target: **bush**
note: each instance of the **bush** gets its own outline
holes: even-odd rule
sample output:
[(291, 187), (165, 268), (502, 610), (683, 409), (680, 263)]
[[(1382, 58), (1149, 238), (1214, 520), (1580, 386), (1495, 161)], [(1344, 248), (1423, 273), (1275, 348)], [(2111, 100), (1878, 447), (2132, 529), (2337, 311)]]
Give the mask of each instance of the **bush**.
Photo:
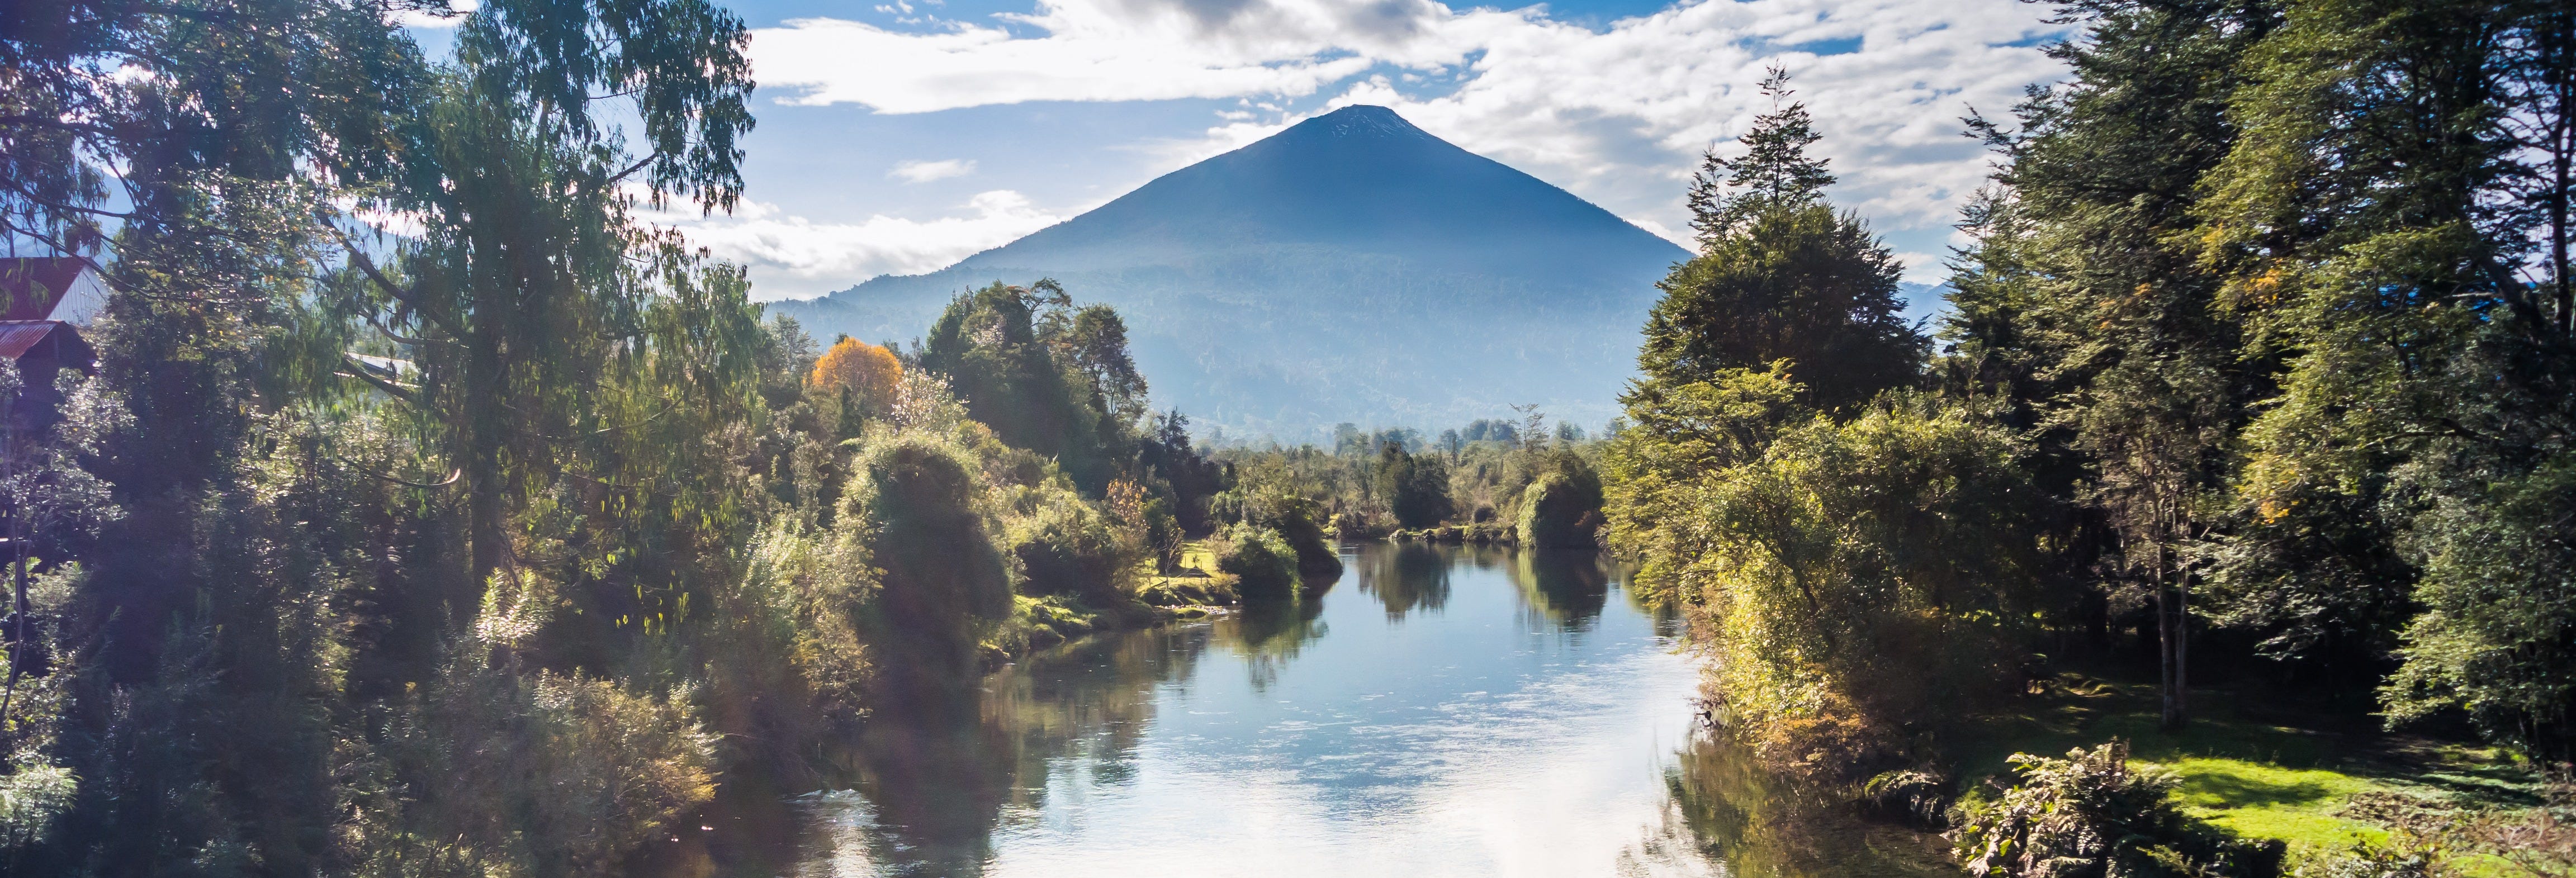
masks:
[(1878, 816), (1922, 828), (1936, 829), (1943, 826), (1950, 798), (1947, 794), (1948, 778), (1920, 769), (1902, 769), (1882, 773), (1870, 779), (1862, 788), (1862, 802), (1867, 809)]
[(673, 820), (712, 799), (716, 738), (701, 727), (684, 690), (665, 695), (633, 691), (607, 679), (515, 671), (505, 657), (487, 655), (486, 642), (466, 642), (439, 677), (399, 710), (388, 727), (381, 766), (390, 781), (376, 801), (360, 801), (346, 833), (349, 848), (366, 853), (365, 873), (462, 876), (523, 875), (620, 875), (628, 854), (661, 833)]
[(1521, 545), (1537, 548), (1594, 548), (1603, 522), (1603, 493), (1600, 478), (1576, 458), (1569, 467), (1543, 474), (1524, 490), (1518, 523), (1518, 535)]
[(1130, 556), (1108, 520), (1069, 492), (1054, 492), (1031, 513), (1012, 522), (1006, 542), (1023, 575), (1023, 592), (1028, 594), (1076, 596), (1103, 606), (1130, 600), (1120, 581), (1124, 568), (1140, 559)]
[(1375, 489), (1397, 519), (1398, 526), (1407, 529), (1421, 529), (1435, 525), (1455, 514), (1448, 492), (1449, 474), (1443, 461), (1436, 455), (1412, 455), (1399, 444), (1389, 443), (1382, 448), (1375, 477)]
[(1298, 586), (1298, 576), (1294, 550), (1276, 531), (1255, 526), (1237, 525), (1217, 545), (1219, 571), (1237, 577), (1237, 592), (1246, 600), (1275, 600), (1294, 597)]
[(841, 540), (863, 544), (881, 574), (865, 640), (886, 653), (879, 681), (906, 689), (951, 688), (971, 683), (979, 669), (978, 642), (984, 627), (1014, 610), (1006, 561), (990, 536), (978, 499), (983, 490), (975, 475), (976, 461), (954, 444), (914, 433), (873, 438), (860, 458), (838, 522)]
[[(1702, 475), (1658, 514), (1689, 522), (1672, 541), (1648, 540), (1642, 547), (1713, 652), (1713, 678), (1737, 722), (1752, 738), (1767, 738), (1773, 723), (1814, 723), (1835, 713), (1853, 719), (1854, 729), (1817, 728), (1818, 740), (1842, 739), (1862, 751), (1881, 749), (1876, 731), (1917, 719), (1953, 716), (2017, 692), (2016, 663), (2035, 617), (2055, 599), (2038, 577), (2028, 512), (2031, 490), (2018, 436), (1967, 409), (1910, 398), (1894, 398), (1842, 422), (1821, 416), (1782, 431), (1756, 459)], [(1788, 734), (1791, 750), (1766, 749), (1802, 762), (1810, 750)]]
[(2022, 781), (1993, 800), (1963, 803), (1952, 840), (1969, 874), (1986, 878), (2146, 878), (2157, 876), (2226, 876), (2230, 878), (2268, 878), (2279, 874), (2285, 847), (2279, 842), (2248, 843), (2235, 840), (2181, 813), (2173, 794), (2179, 780), (2165, 772), (2132, 770), (2125, 742), (2115, 740), (2089, 750), (2075, 749), (2064, 760), (2017, 754), (2010, 758)]

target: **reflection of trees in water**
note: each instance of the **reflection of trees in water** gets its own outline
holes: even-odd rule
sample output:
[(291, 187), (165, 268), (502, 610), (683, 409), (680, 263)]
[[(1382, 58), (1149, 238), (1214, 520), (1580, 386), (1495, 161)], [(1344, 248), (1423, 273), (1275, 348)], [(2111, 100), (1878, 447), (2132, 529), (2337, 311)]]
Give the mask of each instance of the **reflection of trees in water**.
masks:
[[(1034, 815), (1042, 806), (1053, 773), (1073, 773), (1075, 785), (1102, 787), (1129, 783), (1134, 777), (1134, 750), (1153, 717), (1154, 691), (1163, 684), (1188, 679), (1209, 645), (1211, 626), (1184, 626), (1098, 638), (1005, 669), (985, 679), (981, 699), (878, 711), (853, 745), (829, 757), (843, 765), (866, 801), (863, 809), (839, 802), (851, 815), (825, 815), (826, 835), (807, 842), (831, 850), (822, 860), (879, 865), (894, 875), (979, 876), (992, 853), (991, 834), (1010, 815)], [(863, 823), (866, 831), (830, 831), (828, 825)]]
[(1381, 602), (1390, 619), (1400, 619), (1416, 610), (1437, 610), (1445, 606), (1450, 593), (1450, 567), (1460, 549), (1402, 542), (1374, 552), (1362, 552), (1357, 559), (1359, 568), (1358, 583), (1362, 591), (1373, 595)]
[(1323, 602), (1313, 597), (1302, 601), (1246, 602), (1232, 618), (1217, 625), (1217, 636), (1245, 658), (1253, 690), (1263, 693), (1287, 664), (1299, 655), (1305, 645), (1323, 636), (1328, 628), (1319, 619)]
[(1590, 631), (1606, 606), (1612, 569), (1598, 551), (1543, 549), (1515, 553), (1514, 562), (1506, 568), (1508, 577), (1523, 593), (1528, 606), (1543, 623), (1568, 631)]
[(1954, 876), (1958, 874), (1922, 836), (1861, 821), (1824, 794), (1781, 780), (1760, 768), (1746, 747), (1703, 736), (1681, 750), (1666, 776), (1667, 797), (1658, 821), (1645, 827), (1641, 839), (1620, 855), (1623, 874), (1728, 875), (1749, 878), (1869, 878), (1873, 876)]

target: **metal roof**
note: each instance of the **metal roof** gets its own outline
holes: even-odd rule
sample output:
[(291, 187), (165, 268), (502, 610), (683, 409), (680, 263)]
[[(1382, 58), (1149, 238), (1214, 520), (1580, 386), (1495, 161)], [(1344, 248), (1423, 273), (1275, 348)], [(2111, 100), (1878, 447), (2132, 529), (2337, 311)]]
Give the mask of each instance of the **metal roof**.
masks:
[(0, 312), (0, 321), (40, 321), (52, 319), (56, 306), (89, 267), (85, 260), (71, 257), (19, 257), (0, 259), (0, 304), (6, 304), (5, 312)]
[(58, 329), (68, 327), (64, 322), (44, 320), (24, 321), (0, 321), (0, 356), (15, 361), (28, 352)]

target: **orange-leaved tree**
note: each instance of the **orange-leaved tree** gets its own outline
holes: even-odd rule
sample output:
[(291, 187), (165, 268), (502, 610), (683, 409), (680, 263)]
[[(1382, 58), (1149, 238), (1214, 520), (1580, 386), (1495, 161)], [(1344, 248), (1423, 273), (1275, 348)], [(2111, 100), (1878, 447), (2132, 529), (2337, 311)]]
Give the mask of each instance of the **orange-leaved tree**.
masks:
[(846, 388), (856, 402), (870, 411), (884, 412), (892, 405), (902, 373), (901, 362), (887, 348), (844, 337), (817, 360), (808, 383), (823, 393), (836, 395)]

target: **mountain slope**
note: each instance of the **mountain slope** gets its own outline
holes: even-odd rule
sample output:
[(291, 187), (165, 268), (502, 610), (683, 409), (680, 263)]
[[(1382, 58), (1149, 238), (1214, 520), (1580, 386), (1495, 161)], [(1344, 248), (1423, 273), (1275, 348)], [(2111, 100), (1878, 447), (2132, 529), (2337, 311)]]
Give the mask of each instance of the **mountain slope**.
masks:
[(1433, 426), (1506, 414), (1509, 403), (1542, 403), (1554, 415), (1597, 424), (1615, 411), (1615, 395), (1631, 373), (1637, 336), (1658, 278), (1687, 252), (1551, 185), (1433, 137), (1381, 107), (1351, 107), (1301, 123), (1262, 141), (1173, 172), (1092, 211), (928, 275), (878, 278), (816, 301), (774, 304), (826, 339), (836, 332), (873, 340), (917, 337), (957, 291), (999, 280), (1016, 284), (1054, 276), (1080, 301), (1112, 303), (1127, 317), (1137, 355), (1159, 405), (1179, 407), (1200, 422), (1297, 438), (1336, 421)]

